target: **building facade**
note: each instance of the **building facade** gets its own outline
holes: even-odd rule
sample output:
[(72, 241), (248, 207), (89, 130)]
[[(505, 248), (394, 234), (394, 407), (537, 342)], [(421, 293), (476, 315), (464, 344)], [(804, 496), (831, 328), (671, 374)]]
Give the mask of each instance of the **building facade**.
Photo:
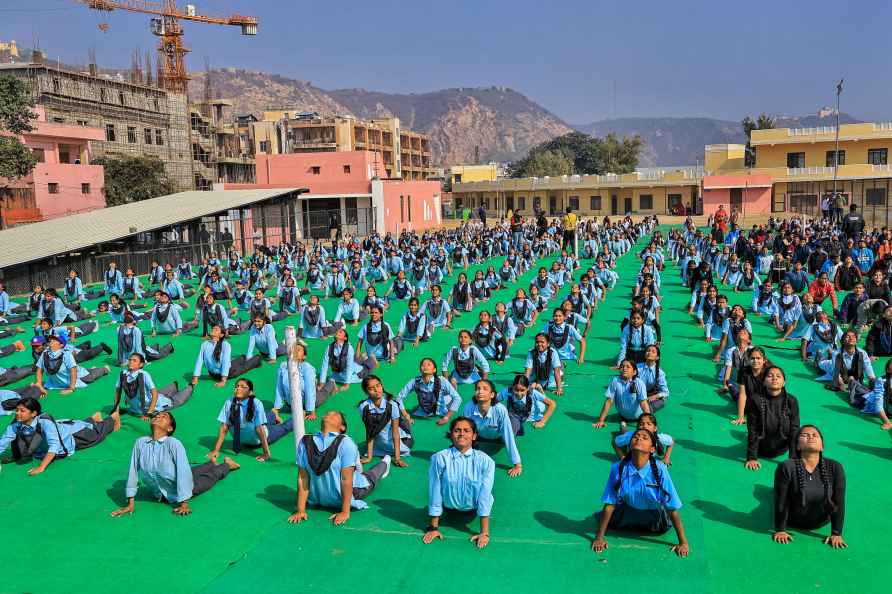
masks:
[(92, 164), (90, 143), (100, 140), (105, 136), (101, 128), (48, 121), (46, 111), (41, 105), (34, 110), (38, 117), (32, 123), (32, 131), (22, 134), (20, 139), (27, 148), (31, 149), (37, 158), (37, 163), (29, 175), (15, 181), (0, 183), (4, 188), (0, 193), (0, 226), (6, 228), (20, 224), (40, 221), (105, 207), (104, 182), (104, 167)]
[(157, 88), (99, 76), (94, 73), (75, 72), (58, 68), (39, 62), (28, 64), (0, 64), (0, 75), (10, 75), (26, 80), (35, 103), (43, 105), (48, 122), (100, 129), (104, 132), (102, 138), (90, 141), (93, 158), (146, 155), (158, 157), (164, 164), (168, 175), (178, 190), (192, 189), (194, 185), (190, 130), (186, 97)]
[(335, 151), (339, 152), (368, 151), (380, 154), (380, 168), (375, 174), (382, 178), (400, 178), (408, 180), (423, 180), (437, 175), (431, 159), (430, 139), (428, 135), (401, 128), (399, 118), (389, 118), (362, 120), (349, 116), (322, 116), (318, 114), (285, 109), (264, 111), (261, 121), (253, 123), (254, 153), (279, 154)]
[(190, 104), (190, 142), (192, 150), (193, 164), (194, 188), (200, 190), (210, 190), (215, 183), (254, 183), (255, 165), (250, 144), (242, 144), (243, 136), (240, 132), (239, 122), (232, 113), (232, 102), (223, 98)]

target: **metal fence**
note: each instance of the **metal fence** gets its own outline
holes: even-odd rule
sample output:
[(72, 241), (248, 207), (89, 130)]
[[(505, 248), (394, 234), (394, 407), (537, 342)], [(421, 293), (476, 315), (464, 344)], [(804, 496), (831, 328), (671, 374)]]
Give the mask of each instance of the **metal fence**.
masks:
[(374, 231), (374, 208), (347, 209), (346, 214), (340, 210), (310, 210), (306, 208), (292, 216), (286, 212), (284, 216), (277, 206), (245, 210), (245, 217), (210, 217), (161, 230), (139, 234), (118, 242), (96, 245), (85, 251), (62, 255), (46, 260), (4, 269), (2, 278), (10, 295), (22, 295), (30, 292), (34, 285), (59, 288), (63, 286), (71, 270), (75, 270), (85, 285), (102, 282), (109, 263), (114, 261), (122, 272), (131, 267), (137, 275), (147, 275), (153, 261), (175, 266), (184, 258), (197, 266), (206, 257), (216, 256), (224, 260), (231, 249), (243, 256), (252, 255), (259, 246), (272, 248), (285, 243), (329, 241), (333, 224), (338, 237), (365, 236)]

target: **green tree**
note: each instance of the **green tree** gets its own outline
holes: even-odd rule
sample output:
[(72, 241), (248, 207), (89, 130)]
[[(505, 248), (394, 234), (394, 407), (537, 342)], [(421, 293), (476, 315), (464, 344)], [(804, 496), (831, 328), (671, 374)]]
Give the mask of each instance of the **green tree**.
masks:
[(37, 163), (37, 156), (19, 140), (17, 136), (34, 129), (30, 122), (37, 116), (30, 108), (35, 105), (24, 82), (12, 76), (5, 75), (0, 77), (0, 137), (0, 177), (10, 180), (14, 180), (28, 175)]
[(543, 151), (539, 151), (532, 155), (526, 166), (527, 176), (559, 176), (568, 175), (572, 173), (573, 164), (569, 155), (563, 151), (558, 151), (547, 150)]
[(93, 164), (104, 166), (105, 176), (105, 183), (106, 205), (110, 207), (144, 200), (173, 193), (175, 187), (166, 174), (163, 161), (153, 156), (135, 156), (133, 157), (107, 158), (94, 159)]
[[(560, 154), (570, 161), (571, 167), (570, 173), (585, 174), (622, 173), (633, 172), (638, 163), (638, 156), (644, 141), (638, 136), (618, 138), (612, 133), (602, 139), (580, 132), (572, 132), (539, 144), (530, 150), (527, 156), (509, 165), (509, 174), (513, 177), (525, 177), (537, 175), (532, 164), (539, 161), (538, 155), (547, 152)], [(545, 158), (545, 162), (554, 162), (554, 155)]]
[(750, 143), (752, 130), (774, 129), (776, 123), (774, 118), (762, 112), (755, 121), (749, 114), (741, 122), (742, 127), (747, 138), (747, 142), (745, 152), (745, 167), (754, 167), (756, 162), (755, 152)]

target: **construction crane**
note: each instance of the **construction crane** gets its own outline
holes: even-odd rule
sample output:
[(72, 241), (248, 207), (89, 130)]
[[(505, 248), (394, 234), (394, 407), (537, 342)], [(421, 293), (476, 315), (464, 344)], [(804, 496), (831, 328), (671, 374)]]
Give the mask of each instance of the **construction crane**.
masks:
[[(179, 21), (189, 21), (220, 25), (240, 26), (242, 35), (257, 35), (258, 21), (255, 17), (234, 14), (228, 17), (212, 17), (197, 14), (195, 6), (190, 4), (181, 9), (177, 6), (176, 0), (165, 0), (158, 2), (143, 0), (74, 0), (76, 2), (98, 11), (110, 12), (114, 10), (121, 10), (156, 15), (151, 21), (151, 32), (160, 38), (158, 49), (158, 81), (163, 88), (176, 93), (185, 93), (189, 78), (185, 66), (185, 56), (188, 51), (183, 42), (183, 30)], [(102, 22), (100, 29), (106, 32), (108, 25)]]

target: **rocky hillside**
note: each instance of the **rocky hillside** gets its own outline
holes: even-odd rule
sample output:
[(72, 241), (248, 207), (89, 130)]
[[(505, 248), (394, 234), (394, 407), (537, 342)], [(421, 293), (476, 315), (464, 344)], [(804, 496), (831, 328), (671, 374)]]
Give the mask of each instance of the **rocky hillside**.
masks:
[[(236, 112), (258, 114), (268, 107), (290, 107), (327, 114), (349, 114), (363, 118), (397, 116), (404, 127), (431, 134), (435, 162), (442, 165), (473, 162), (475, 150), (479, 146), (480, 162), (512, 160), (524, 155), (530, 147), (572, 130), (562, 120), (516, 91), (501, 87), (448, 89), (420, 94), (388, 94), (360, 89), (322, 90), (307, 82), (264, 73), (234, 69), (211, 70), (212, 84), (215, 96), (234, 100)], [(189, 94), (197, 98), (203, 95), (205, 73), (193, 73)]]

